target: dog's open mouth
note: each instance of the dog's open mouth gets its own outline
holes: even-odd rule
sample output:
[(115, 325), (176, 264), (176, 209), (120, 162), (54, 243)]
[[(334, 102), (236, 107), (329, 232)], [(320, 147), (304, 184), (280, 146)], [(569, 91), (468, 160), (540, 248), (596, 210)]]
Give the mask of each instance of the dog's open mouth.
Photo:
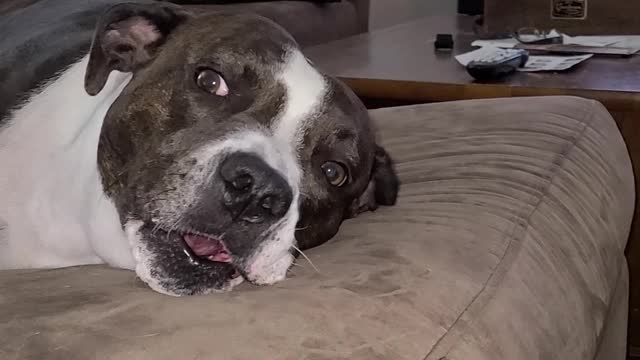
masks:
[[(187, 233), (181, 236), (183, 240), (192, 253), (192, 254), (200, 259), (204, 259), (209, 261), (221, 263), (232, 263), (232, 257), (227, 247), (221, 238), (212, 236)], [(236, 278), (241, 276), (240, 272), (236, 269), (231, 278)]]
[(231, 263), (232, 259), (229, 251), (224, 243), (221, 239), (213, 237), (193, 234), (184, 234), (183, 238), (185, 242), (195, 255), (201, 258), (204, 258), (211, 261), (225, 263)]

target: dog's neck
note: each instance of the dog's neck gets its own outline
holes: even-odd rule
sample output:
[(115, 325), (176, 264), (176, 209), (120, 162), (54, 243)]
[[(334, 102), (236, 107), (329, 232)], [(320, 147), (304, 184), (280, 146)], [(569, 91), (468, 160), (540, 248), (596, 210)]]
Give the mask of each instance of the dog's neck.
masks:
[[(58, 267), (70, 264), (111, 262), (117, 259), (130, 259), (132, 255), (123, 256), (122, 252), (130, 252), (122, 231), (112, 224), (119, 224), (118, 216), (111, 202), (104, 196), (97, 168), (97, 150), (99, 137), (104, 117), (109, 108), (130, 80), (131, 74), (113, 73), (103, 91), (93, 98), (84, 91), (84, 75), (87, 63), (86, 56), (45, 85), (13, 113), (0, 131), (0, 163), (8, 165), (0, 179), (0, 197), (6, 205), (1, 209), (13, 209), (9, 214), (0, 213), (0, 218), (11, 226), (4, 229), (4, 241), (0, 243), (0, 267)], [(69, 245), (73, 246), (75, 251), (71, 258), (59, 255), (59, 246), (64, 243), (64, 254), (69, 255)], [(4, 254), (19, 262), (14, 264), (2, 260)], [(116, 263), (112, 265), (129, 268), (133, 266), (132, 258), (129, 264)], [(39, 233), (43, 230), (60, 229), (59, 233)], [(106, 241), (93, 241), (107, 237)]]

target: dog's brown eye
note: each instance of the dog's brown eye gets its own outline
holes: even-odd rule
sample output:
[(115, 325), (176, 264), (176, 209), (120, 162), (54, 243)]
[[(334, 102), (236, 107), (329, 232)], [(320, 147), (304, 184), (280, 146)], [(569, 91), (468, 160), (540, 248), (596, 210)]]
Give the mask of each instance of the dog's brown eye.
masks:
[(330, 184), (334, 186), (339, 187), (345, 184), (348, 179), (348, 175), (346, 170), (344, 166), (336, 162), (330, 161), (323, 164), (321, 168), (325, 176)]
[(214, 94), (220, 96), (226, 96), (229, 91), (228, 87), (225, 81), (222, 76), (218, 73), (210, 69), (202, 69), (197, 73), (196, 78), (196, 84), (202, 89), (210, 94)]

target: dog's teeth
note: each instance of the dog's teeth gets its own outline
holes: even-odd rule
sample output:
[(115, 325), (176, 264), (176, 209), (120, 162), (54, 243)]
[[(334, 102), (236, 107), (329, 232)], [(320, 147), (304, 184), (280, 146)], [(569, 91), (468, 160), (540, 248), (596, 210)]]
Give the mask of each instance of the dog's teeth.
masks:
[(212, 255), (207, 257), (207, 259), (212, 260), (210, 261), (225, 263), (230, 263), (231, 261), (231, 256), (225, 251)]

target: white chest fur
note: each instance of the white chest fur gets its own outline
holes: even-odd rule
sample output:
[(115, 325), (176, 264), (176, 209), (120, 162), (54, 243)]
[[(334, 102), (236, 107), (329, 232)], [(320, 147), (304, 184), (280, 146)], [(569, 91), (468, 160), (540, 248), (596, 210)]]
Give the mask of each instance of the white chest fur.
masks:
[(105, 263), (119, 267), (133, 269), (135, 265), (115, 208), (111, 201), (104, 195), (97, 167), (97, 146), (103, 119), (107, 111), (131, 78), (129, 74), (114, 72), (102, 92), (93, 98), (84, 92), (83, 83), (87, 61), (86, 57), (68, 69), (54, 81), (45, 86), (21, 108), (13, 113), (9, 121), (0, 131), (0, 269), (17, 268), (60, 267), (84, 264)]

